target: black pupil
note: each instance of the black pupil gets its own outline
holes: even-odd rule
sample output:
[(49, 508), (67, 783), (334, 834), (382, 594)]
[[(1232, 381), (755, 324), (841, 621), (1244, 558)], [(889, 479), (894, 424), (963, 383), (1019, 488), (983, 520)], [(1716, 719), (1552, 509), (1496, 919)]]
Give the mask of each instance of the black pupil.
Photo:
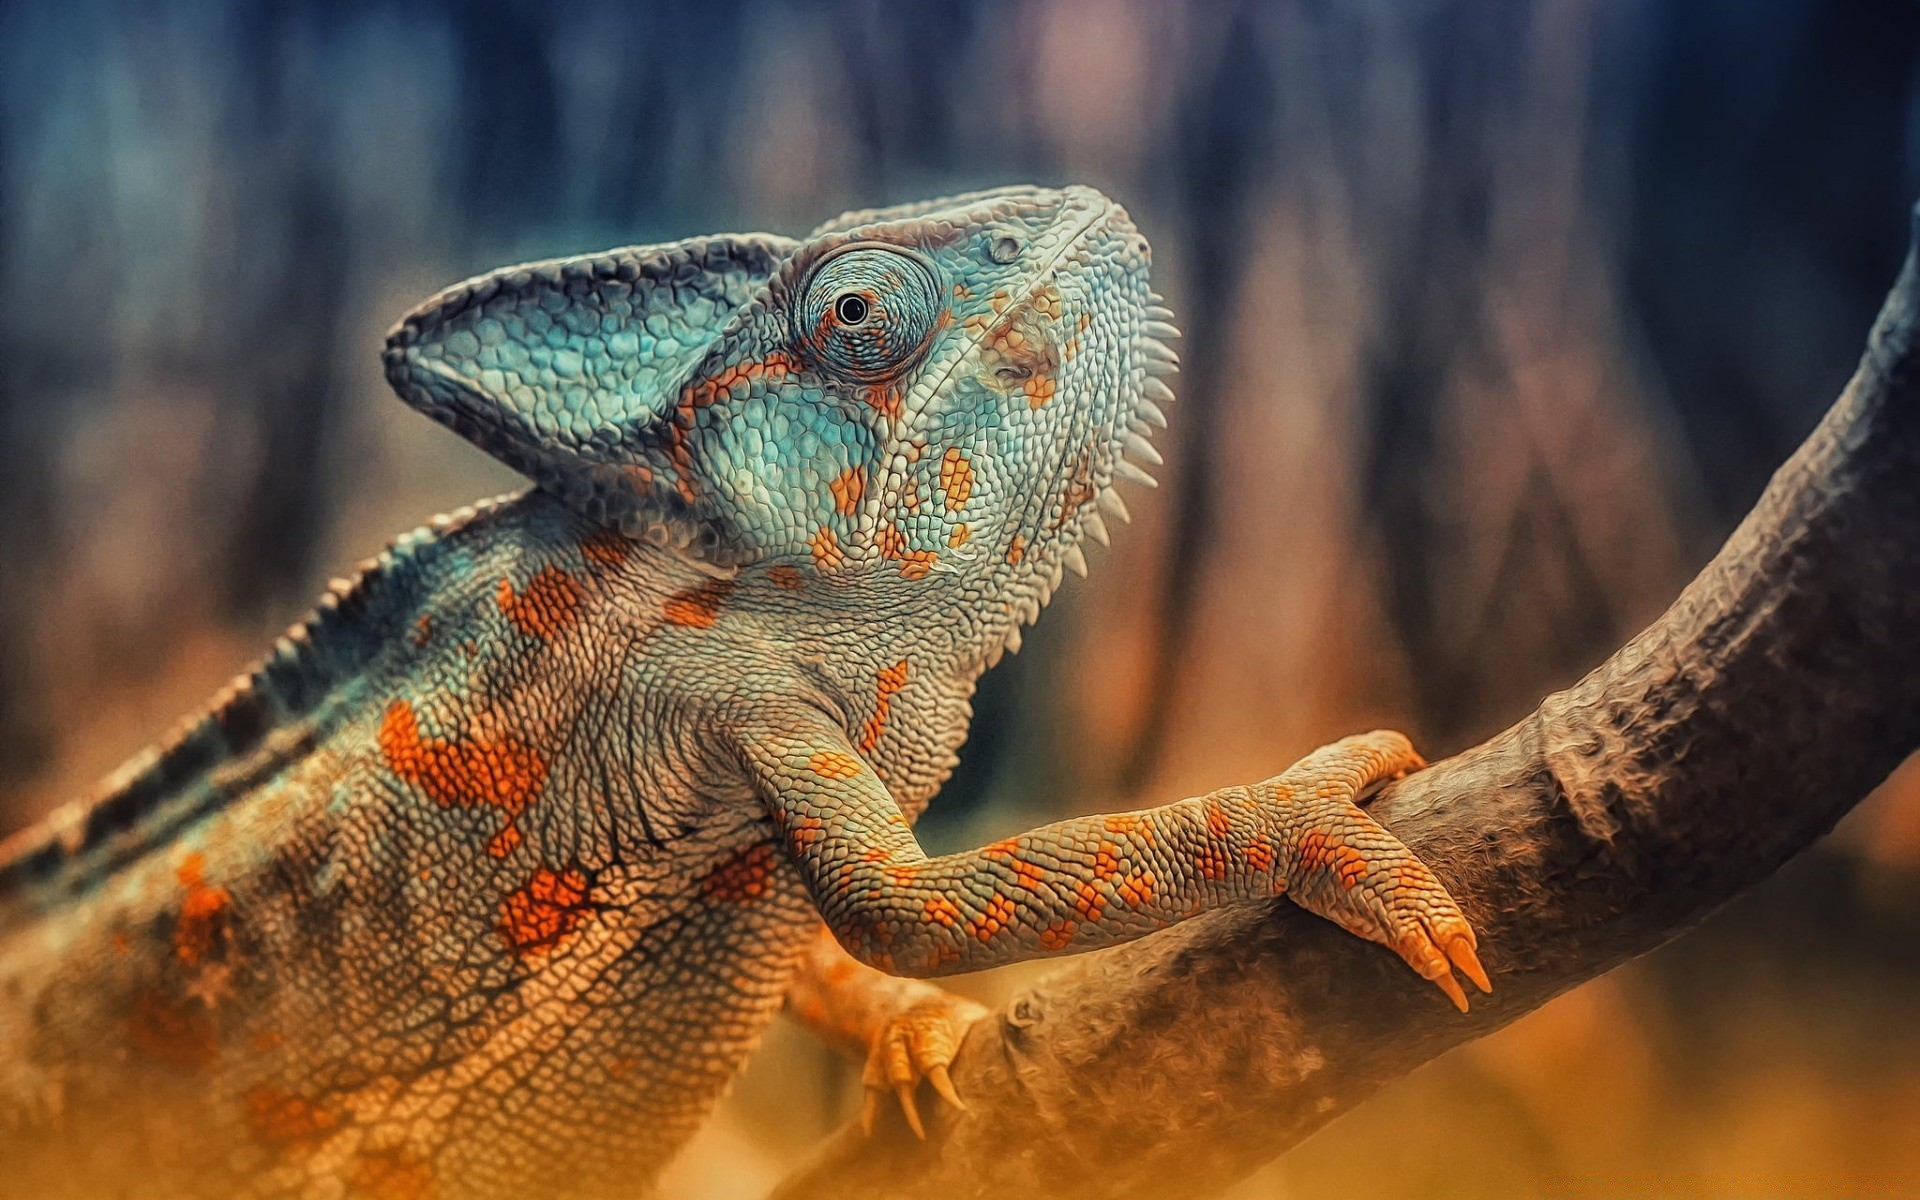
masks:
[(869, 311), (869, 304), (863, 297), (853, 294), (841, 296), (836, 303), (836, 314), (842, 323), (851, 325), (858, 324), (867, 318)]

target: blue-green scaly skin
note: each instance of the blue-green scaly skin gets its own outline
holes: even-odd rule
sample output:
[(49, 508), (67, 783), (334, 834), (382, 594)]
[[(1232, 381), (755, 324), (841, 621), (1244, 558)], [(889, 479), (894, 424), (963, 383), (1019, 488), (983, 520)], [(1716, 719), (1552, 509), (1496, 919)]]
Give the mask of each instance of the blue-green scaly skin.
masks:
[[(509, 269), (453, 288), (407, 317), (388, 341), (386, 371), (403, 398), (532, 477), (539, 486), (411, 534), (334, 594), (206, 714), (0, 860), (0, 1196), (600, 1197), (640, 1194), (709, 1110), (806, 960), (798, 1011), (872, 1039), (889, 1026), (925, 1039), (870, 1062), (871, 1086), (942, 1085), (954, 1024), (922, 988), (919, 1026), (836, 1007), (834, 992), (897, 1000), (873, 971), (929, 976), (1117, 943), (1218, 905), (1288, 892), (1456, 991), (1448, 959), (1476, 977), (1471, 931), (1431, 873), (1351, 803), (1363, 787), (1419, 763), (1397, 734), (1348, 739), (1271, 781), (1137, 813), (1075, 818), (969, 853), (927, 858), (909, 828), (957, 760), (975, 681), (1037, 614), (1134, 465), (1160, 415), (1172, 330), (1148, 287), (1148, 249), (1122, 209), (1091, 189), (1014, 188), (840, 218), (799, 243), (764, 235), (710, 238)], [(822, 920), (861, 965), (808, 951)]]

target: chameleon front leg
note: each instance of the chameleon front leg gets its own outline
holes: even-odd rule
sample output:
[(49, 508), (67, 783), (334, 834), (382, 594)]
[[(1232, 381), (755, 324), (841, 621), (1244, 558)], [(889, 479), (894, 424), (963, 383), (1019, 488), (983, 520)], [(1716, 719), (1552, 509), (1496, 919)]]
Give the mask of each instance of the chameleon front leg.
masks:
[(787, 997), (788, 1012), (829, 1040), (864, 1055), (862, 1124), (870, 1134), (883, 1097), (895, 1095), (909, 1125), (918, 1136), (925, 1136), (914, 1095), (924, 1077), (941, 1097), (958, 1108), (965, 1108), (947, 1072), (968, 1027), (988, 1014), (984, 1006), (923, 981), (884, 973), (853, 959), (824, 928), (804, 956)]
[(974, 851), (928, 857), (880, 779), (830, 720), (792, 717), (742, 737), (741, 748), (771, 815), (827, 926), (854, 957), (883, 972), (922, 977), (984, 969), (1066, 951), (1092, 950), (1125, 942), (1214, 907), (1286, 893), (1305, 907), (1393, 950), (1465, 1011), (1467, 997), (1452, 973), (1456, 967), (1483, 990), (1490, 990), (1470, 925), (1431, 870), (1355, 804), (1367, 788), (1424, 766), (1404, 735), (1382, 731), (1351, 737), (1315, 751), (1278, 776), (1250, 787), (1232, 787), (1152, 809), (1067, 819)]

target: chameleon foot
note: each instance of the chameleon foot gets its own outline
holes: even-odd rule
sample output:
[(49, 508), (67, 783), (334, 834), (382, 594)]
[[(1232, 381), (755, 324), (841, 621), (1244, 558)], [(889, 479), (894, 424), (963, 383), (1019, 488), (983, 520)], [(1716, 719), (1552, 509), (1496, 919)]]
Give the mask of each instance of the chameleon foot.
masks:
[(1404, 736), (1387, 730), (1351, 737), (1318, 750), (1276, 778), (1258, 786), (1283, 815), (1292, 870), (1285, 890), (1303, 907), (1338, 924), (1355, 935), (1384, 944), (1444, 992), (1461, 1012), (1468, 1011), (1467, 995), (1452, 973), (1456, 968), (1485, 993), (1492, 985), (1478, 958), (1476, 934), (1452, 897), (1425, 863), (1355, 804), (1359, 797), (1377, 783), (1402, 777), (1425, 765)]
[(872, 1042), (862, 1076), (865, 1093), (861, 1117), (864, 1131), (871, 1136), (880, 1107), (889, 1093), (897, 1097), (907, 1124), (923, 1141), (926, 1133), (915, 1101), (918, 1084), (924, 1078), (945, 1101), (960, 1110), (966, 1107), (953, 1086), (947, 1070), (969, 1027), (987, 1013), (978, 1003), (939, 989), (928, 989), (929, 993), (888, 1018)]

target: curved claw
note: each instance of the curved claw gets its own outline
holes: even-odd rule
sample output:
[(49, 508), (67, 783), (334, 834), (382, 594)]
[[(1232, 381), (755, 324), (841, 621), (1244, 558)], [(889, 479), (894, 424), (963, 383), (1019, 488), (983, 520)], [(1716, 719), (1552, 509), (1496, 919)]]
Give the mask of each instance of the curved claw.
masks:
[(1474, 942), (1470, 935), (1462, 934), (1449, 939), (1444, 945), (1445, 952), (1452, 963), (1463, 974), (1483, 993), (1490, 993), (1492, 989), (1489, 976), (1478, 959)]
[(946, 1066), (942, 1064), (936, 1064), (929, 1067), (926, 1072), (926, 1077), (936, 1091), (948, 1104), (961, 1111), (968, 1111), (968, 1107), (961, 1098), (954, 1086)]
[(891, 1094), (899, 1105), (904, 1120), (918, 1138), (926, 1139), (925, 1124), (918, 1109), (917, 1091), (920, 1080), (926, 1080), (940, 1098), (960, 1111), (966, 1108), (947, 1070), (968, 1027), (986, 1014), (976, 1003), (931, 987), (927, 993), (888, 1018), (871, 1044), (863, 1079), (865, 1091), (861, 1117), (863, 1130), (871, 1136), (884, 1098)]
[(927, 1136), (917, 1108), (914, 1085), (906, 1083), (895, 1085), (895, 1092), (908, 1125), (918, 1139), (924, 1141)]

